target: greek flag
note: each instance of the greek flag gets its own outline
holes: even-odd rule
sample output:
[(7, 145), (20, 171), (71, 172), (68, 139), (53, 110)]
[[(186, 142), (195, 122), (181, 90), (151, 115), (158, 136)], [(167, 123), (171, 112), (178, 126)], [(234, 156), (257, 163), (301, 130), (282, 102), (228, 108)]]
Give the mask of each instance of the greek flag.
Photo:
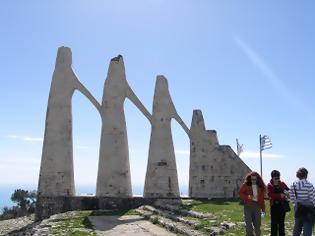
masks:
[(270, 137), (266, 135), (265, 135), (261, 137), (260, 142), (260, 147), (261, 151), (272, 148), (272, 143)]
[(236, 138), (237, 150), (237, 155), (240, 156), (240, 155), (243, 151), (243, 147), (244, 145), (243, 144), (239, 144), (238, 138), (237, 140)]

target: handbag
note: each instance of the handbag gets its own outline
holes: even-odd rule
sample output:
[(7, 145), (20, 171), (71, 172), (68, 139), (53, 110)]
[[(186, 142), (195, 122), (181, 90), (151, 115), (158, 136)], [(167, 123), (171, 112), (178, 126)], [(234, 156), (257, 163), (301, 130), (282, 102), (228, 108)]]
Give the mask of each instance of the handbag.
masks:
[[(278, 203), (278, 204), (280, 208), (283, 212), (289, 212), (291, 210), (288, 200), (284, 199), (285, 200), (277, 201), (274, 203)], [(273, 186), (275, 193), (282, 193), (283, 195), (284, 191), (280, 186), (277, 186), (273, 185)]]
[(281, 205), (283, 212), (287, 212), (291, 211), (291, 209), (288, 201), (287, 200), (283, 200), (285, 201), (282, 201)]

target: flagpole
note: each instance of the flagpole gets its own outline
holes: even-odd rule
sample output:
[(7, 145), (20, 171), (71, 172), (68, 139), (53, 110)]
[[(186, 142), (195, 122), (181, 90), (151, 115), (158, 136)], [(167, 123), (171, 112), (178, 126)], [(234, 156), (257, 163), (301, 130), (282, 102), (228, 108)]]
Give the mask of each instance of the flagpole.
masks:
[(262, 146), (261, 139), (262, 141), (261, 137), (261, 133), (259, 136), (260, 150), (260, 172), (262, 178)]

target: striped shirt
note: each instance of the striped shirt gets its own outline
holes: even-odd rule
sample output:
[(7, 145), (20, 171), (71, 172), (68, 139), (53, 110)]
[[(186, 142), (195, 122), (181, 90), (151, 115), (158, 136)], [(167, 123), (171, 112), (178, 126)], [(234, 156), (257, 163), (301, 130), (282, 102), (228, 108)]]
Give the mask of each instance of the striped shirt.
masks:
[[(315, 208), (315, 191), (314, 187), (310, 182), (305, 179), (301, 179), (301, 180), (296, 181), (291, 185), (290, 190), (290, 198), (293, 203), (296, 204), (297, 201), (306, 205), (313, 205)], [(296, 194), (295, 196), (295, 192), (296, 190)]]

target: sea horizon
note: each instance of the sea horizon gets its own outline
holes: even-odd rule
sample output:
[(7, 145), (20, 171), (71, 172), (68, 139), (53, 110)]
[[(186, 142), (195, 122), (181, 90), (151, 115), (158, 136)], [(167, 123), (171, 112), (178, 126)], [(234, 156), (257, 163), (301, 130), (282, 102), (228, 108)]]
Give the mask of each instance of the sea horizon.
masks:
[[(2, 213), (4, 207), (11, 207), (17, 204), (11, 201), (11, 196), (16, 189), (21, 189), (29, 191), (32, 191), (37, 189), (37, 185), (31, 184), (13, 184), (9, 185), (0, 185), (0, 212)], [(77, 186), (76, 187), (76, 196), (95, 196), (96, 188), (96, 186), (90, 185), (79, 185)], [(135, 197), (143, 196), (143, 190), (144, 186), (142, 185), (134, 185), (132, 189), (134, 198)], [(180, 194), (183, 198), (188, 196), (188, 187), (186, 186), (180, 186)]]

